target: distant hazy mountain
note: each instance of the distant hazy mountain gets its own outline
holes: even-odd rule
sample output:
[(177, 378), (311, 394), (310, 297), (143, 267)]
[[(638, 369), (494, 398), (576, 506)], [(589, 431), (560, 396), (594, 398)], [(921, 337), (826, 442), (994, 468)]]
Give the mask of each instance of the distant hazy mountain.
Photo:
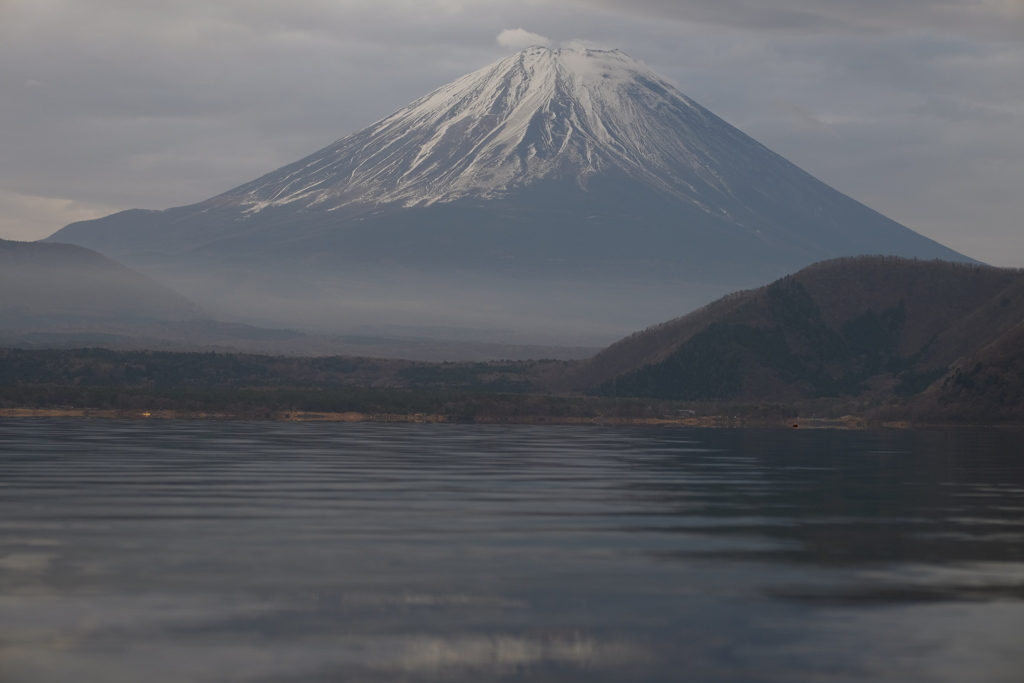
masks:
[(53, 243), (31, 243), (0, 240), (0, 327), (51, 327), (89, 320), (118, 321), (171, 321), (204, 318), (204, 311), (193, 303), (149, 278), (91, 250), (76, 245)]
[(730, 288), (763, 282), (821, 259), (863, 253), (968, 260), (830, 188), (701, 107), (641, 63), (620, 52), (533, 47), (456, 80), (386, 118), (299, 161), (202, 203), (160, 211), (132, 211), (69, 225), (49, 239), (88, 246), (172, 282), (198, 282), (188, 293), (206, 303), (250, 315), (306, 316), (323, 324), (440, 324), (495, 328), (502, 319), (511, 330), (607, 336), (707, 301)]
[(736, 293), (682, 317), (650, 328), (621, 340), (574, 370), (567, 385), (595, 389), (601, 394), (689, 400), (791, 401), (827, 396), (890, 398), (915, 396), (928, 389), (933, 401), (956, 401), (960, 411), (973, 400), (994, 416), (992, 405), (1015, 397), (1015, 410), (1022, 405), (1020, 380), (1024, 372), (1024, 271), (956, 263), (862, 256), (819, 263), (762, 288)]
[(305, 334), (289, 329), (268, 329), (211, 319), (209, 313), (182, 296), (143, 275), (89, 249), (70, 244), (17, 242), (0, 239), (0, 347), (49, 348), (104, 347), (118, 349), (155, 349), (185, 351), (255, 352), (309, 356), (342, 355), (430, 360), (474, 360), (544, 358), (585, 358), (598, 350), (593, 348), (526, 346), (458, 340), (408, 338), (396, 334), (387, 338), (360, 336), (337, 337)]

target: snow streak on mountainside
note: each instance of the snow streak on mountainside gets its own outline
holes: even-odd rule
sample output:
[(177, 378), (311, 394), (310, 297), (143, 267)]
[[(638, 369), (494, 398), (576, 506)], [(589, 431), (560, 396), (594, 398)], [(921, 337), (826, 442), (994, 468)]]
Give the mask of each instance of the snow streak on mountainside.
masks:
[(405, 206), (426, 206), (470, 196), (496, 198), (541, 179), (573, 180), (583, 189), (594, 174), (615, 169), (653, 189), (699, 205), (711, 212), (709, 197), (731, 194), (718, 169), (739, 163), (748, 168), (756, 158), (770, 157), (773, 162), (797, 169), (688, 99), (647, 67), (619, 51), (531, 48), (456, 80), (364, 130), (344, 138), (317, 153), (219, 197), (217, 204), (241, 206), (250, 212), (281, 205), (320, 211), (351, 203), (400, 203)]

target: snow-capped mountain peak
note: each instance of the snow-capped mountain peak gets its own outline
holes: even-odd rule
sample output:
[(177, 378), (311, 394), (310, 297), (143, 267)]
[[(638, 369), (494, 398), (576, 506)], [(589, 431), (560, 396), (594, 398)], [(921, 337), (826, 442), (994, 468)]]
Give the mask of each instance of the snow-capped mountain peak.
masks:
[[(267, 301), (282, 301), (282, 291), (300, 292), (286, 308), (288, 321), (308, 310), (311, 324), (355, 324), (461, 325), (494, 329), (517, 325), (573, 331), (577, 319), (600, 325), (617, 316), (639, 326), (687, 309), (680, 303), (703, 286), (735, 288), (757, 285), (822, 259), (866, 253), (961, 260), (966, 258), (908, 229), (820, 182), (686, 97), (645, 65), (617, 51), (532, 47), (447, 84), (399, 111), (311, 155), (228, 192), (195, 204), (158, 211), (130, 211), (69, 225), (49, 239), (83, 245), (126, 260), (182, 273), (183, 282), (207, 272), (196, 297), (219, 297), (226, 273), (243, 273), (237, 287), (241, 310), (264, 310)], [(315, 303), (322, 282), (345, 283), (328, 305)]]
[[(715, 125), (721, 122), (643, 64), (617, 50), (531, 47), (447, 84), (388, 117), (296, 163), (266, 175), (221, 197), (222, 202), (241, 206), (249, 213), (280, 205), (310, 210), (329, 210), (353, 203), (396, 203), (407, 206), (428, 205), (469, 196), (493, 198), (545, 178), (574, 179), (583, 189), (594, 174), (615, 169), (655, 189), (695, 203), (710, 189), (727, 192), (715, 171), (720, 153), (735, 154), (736, 138), (718, 146), (707, 128), (717, 128), (729, 138), (735, 129)], [(741, 134), (743, 145), (761, 147)]]

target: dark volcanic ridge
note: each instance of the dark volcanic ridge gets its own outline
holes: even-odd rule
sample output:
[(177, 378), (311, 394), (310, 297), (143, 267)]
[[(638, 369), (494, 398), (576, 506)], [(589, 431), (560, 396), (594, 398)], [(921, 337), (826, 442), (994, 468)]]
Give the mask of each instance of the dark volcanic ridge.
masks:
[(1024, 271), (950, 262), (909, 260), (893, 257), (857, 257), (819, 263), (756, 290), (737, 292), (687, 315), (631, 335), (569, 371), (562, 386), (613, 396), (684, 400), (770, 401), (788, 403), (828, 397), (858, 398), (872, 410), (894, 404), (908, 404), (921, 415), (947, 420), (1024, 419)]

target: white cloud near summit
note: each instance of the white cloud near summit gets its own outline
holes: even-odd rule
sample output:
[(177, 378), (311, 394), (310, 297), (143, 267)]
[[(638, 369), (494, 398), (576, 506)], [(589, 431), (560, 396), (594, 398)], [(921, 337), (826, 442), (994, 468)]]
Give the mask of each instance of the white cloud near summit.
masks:
[(547, 38), (541, 35), (527, 31), (521, 28), (515, 29), (506, 29), (501, 31), (496, 38), (498, 44), (505, 47), (519, 50), (534, 46), (548, 46), (551, 41)]

